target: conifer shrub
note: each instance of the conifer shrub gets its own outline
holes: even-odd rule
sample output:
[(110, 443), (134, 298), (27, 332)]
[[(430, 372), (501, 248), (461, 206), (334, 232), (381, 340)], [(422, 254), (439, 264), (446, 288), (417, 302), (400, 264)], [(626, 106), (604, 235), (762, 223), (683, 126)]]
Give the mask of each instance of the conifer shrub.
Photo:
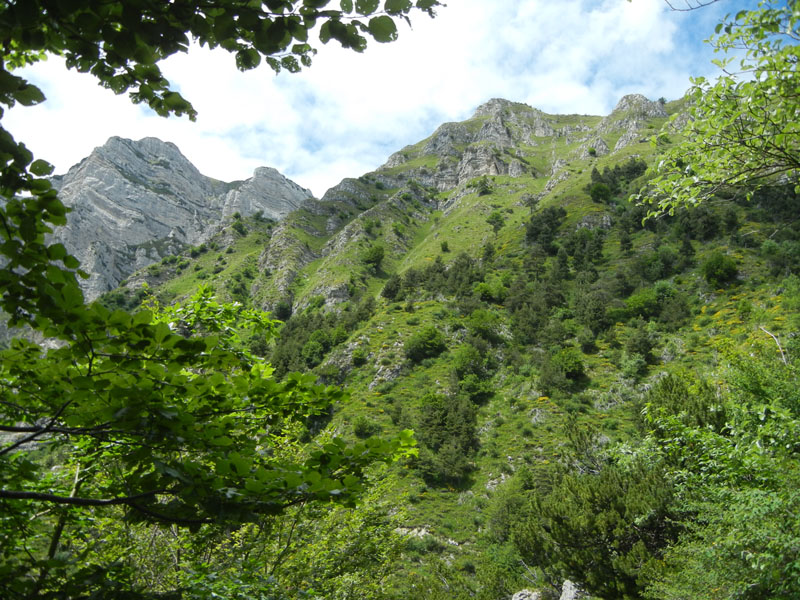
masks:
[(380, 425), (374, 422), (364, 415), (360, 415), (353, 423), (353, 433), (359, 438), (364, 439), (378, 434), (382, 431)]
[(363, 263), (369, 267), (374, 272), (378, 272), (385, 255), (385, 251), (383, 245), (373, 245), (368, 248), (362, 256)]

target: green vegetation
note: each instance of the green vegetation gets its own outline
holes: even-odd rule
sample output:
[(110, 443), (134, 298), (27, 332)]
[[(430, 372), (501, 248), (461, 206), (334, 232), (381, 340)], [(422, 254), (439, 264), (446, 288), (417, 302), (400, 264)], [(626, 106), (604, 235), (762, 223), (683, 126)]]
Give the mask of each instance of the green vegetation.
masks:
[[(341, 199), (292, 214), (280, 226), (236, 216), (224, 234), (133, 275), (125, 286), (85, 307), (63, 247), (44, 245), (44, 224), (62, 222), (63, 209), (48, 191), (5, 206), (9, 260), (2, 305), (15, 323), (27, 323), (60, 342), (52, 348), (18, 339), (0, 354), (0, 589), (14, 597), (265, 598), (507, 598), (522, 588), (552, 590), (567, 577), (603, 600), (787, 598), (798, 597), (799, 415), (800, 197), (790, 176), (698, 189), (705, 203), (687, 210), (679, 194), (658, 219), (624, 200), (633, 190), (664, 185), (650, 166), (694, 142), (687, 130), (653, 147), (638, 143), (607, 155), (577, 160), (582, 143), (560, 136), (552, 145), (516, 146), (507, 152), (542, 174), (555, 156), (570, 158), (557, 185), (530, 175), (478, 177), (458, 191), (426, 188), (409, 175), (439, 163), (419, 145), (407, 148), (407, 162), (360, 178)], [(542, 115), (555, 128), (597, 125), (599, 117)], [(758, 27), (796, 23), (788, 13), (770, 8)], [(506, 109), (511, 130), (531, 113), (516, 103)], [(754, 15), (734, 17), (753, 33)], [(463, 126), (477, 134), (490, 116)], [(790, 102), (788, 92), (769, 101), (779, 108)], [(762, 38), (764, 53), (773, 53), (775, 37)], [(686, 104), (665, 104), (678, 113)]]
[(718, 61), (724, 72), (712, 82), (698, 77), (688, 95), (691, 100), (688, 119), (681, 130), (682, 141), (666, 151), (653, 169), (653, 188), (645, 191), (642, 197), (656, 204), (658, 211), (674, 211), (677, 207), (696, 204), (734, 186), (746, 184), (742, 191), (749, 197), (761, 187), (769, 187), (784, 173), (795, 185), (800, 164), (798, 157), (797, 95), (798, 75), (794, 66), (800, 57), (800, 47), (797, 42), (800, 19), (797, 1), (762, 0), (756, 10), (741, 10), (731, 19), (718, 25), (712, 42), (717, 52), (744, 51), (739, 61), (729, 55)]

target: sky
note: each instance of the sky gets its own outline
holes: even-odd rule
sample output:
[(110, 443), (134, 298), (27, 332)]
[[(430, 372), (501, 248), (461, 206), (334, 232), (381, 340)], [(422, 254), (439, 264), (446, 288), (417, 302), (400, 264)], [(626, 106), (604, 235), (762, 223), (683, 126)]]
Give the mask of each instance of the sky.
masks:
[(57, 173), (63, 173), (113, 136), (135, 139), (151, 136), (175, 143), (203, 174), (225, 181), (249, 178), (258, 166), (272, 166), (319, 197), (345, 177), (357, 177), (379, 167), (395, 151), (428, 137), (441, 123), (468, 119), (479, 105), (494, 97), (525, 103), (549, 113), (607, 115), (623, 95), (638, 92), (650, 98), (679, 99), (689, 87), (691, 76), (714, 76), (712, 48), (703, 43), (723, 15), (741, 9), (741, 1), (724, 0), (700, 10), (686, 12), (674, 11), (662, 0), (446, 0), (434, 20), (421, 13), (412, 15), (412, 27), (399, 23), (399, 40), (389, 44), (370, 43), (362, 55), (336, 47), (336, 41), (322, 46), (311, 67), (298, 74), (275, 74), (266, 66), (244, 73), (236, 70), (232, 54), (198, 47), (160, 63), (166, 76), (200, 113), (195, 123), (185, 118), (163, 118), (98, 86), (91, 76), (67, 70), (57, 56), (19, 73), (43, 89), (48, 101), (34, 107), (15, 107), (4, 116), (4, 126), (39, 157), (55, 165)]

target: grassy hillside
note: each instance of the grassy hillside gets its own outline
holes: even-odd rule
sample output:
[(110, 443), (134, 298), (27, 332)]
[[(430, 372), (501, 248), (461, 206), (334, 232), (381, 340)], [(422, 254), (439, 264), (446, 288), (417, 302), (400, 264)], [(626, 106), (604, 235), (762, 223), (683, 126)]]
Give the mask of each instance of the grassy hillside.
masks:
[[(508, 105), (499, 115), (482, 115), (461, 125), (470, 136), (500, 122), (510, 137), (502, 143), (493, 138), (453, 143), (445, 154), (427, 151), (436, 135), (404, 150), (395, 162), (354, 182), (350, 192), (301, 210), (280, 224), (251, 219), (239, 220), (204, 247), (136, 274), (124, 289), (106, 295), (105, 303), (128, 306), (142, 298), (138, 286), (144, 281), (163, 302), (181, 298), (201, 284), (211, 285), (221, 297), (273, 310), (285, 323), (281, 336), (269, 345), (253, 338), (251, 348), (270, 356), (277, 371), (312, 370), (326, 382), (342, 385), (350, 393), (320, 427), (358, 437), (415, 429), (420, 457), (381, 473), (388, 513), (399, 515), (392, 526), (408, 535), (383, 576), (382, 597), (500, 598), (524, 587), (551, 589), (570, 568), (533, 565), (519, 528), (530, 526), (530, 502), (540, 502), (571, 473), (601, 473), (605, 450), (639, 442), (645, 432), (640, 413), (656, 383), (671, 373), (714, 383), (729, 356), (759, 347), (776, 359), (796, 333), (797, 279), (786, 278), (798, 269), (798, 198), (791, 189), (763, 192), (748, 203), (733, 193), (691, 210), (642, 222), (647, 209), (629, 204), (628, 197), (646, 184), (645, 166), (656, 159), (660, 148), (647, 140), (666, 120), (655, 116), (639, 123), (635, 142), (613, 149), (629, 129), (614, 128), (624, 113), (602, 123), (599, 117), (544, 115), (521, 105)], [(490, 165), (522, 164), (517, 174), (483, 172), (443, 190), (436, 175), (481, 146), (489, 147)], [(553, 129), (546, 137), (532, 134), (535, 122)], [(675, 102), (666, 106), (667, 113), (682, 108)]]

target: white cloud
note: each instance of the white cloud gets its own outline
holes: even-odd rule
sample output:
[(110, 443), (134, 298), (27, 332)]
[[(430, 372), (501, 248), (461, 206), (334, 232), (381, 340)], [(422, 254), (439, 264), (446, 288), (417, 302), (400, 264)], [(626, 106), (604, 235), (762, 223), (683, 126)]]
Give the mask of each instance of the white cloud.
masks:
[(549, 112), (606, 114), (625, 93), (639, 92), (652, 97), (678, 98), (689, 85), (689, 75), (709, 73), (707, 54), (698, 43), (706, 33), (687, 32), (692, 23), (710, 21), (709, 13), (681, 14), (670, 12), (661, 0), (561, 0), (557, 2), (542, 0), (451, 0), (434, 21), (417, 14), (412, 29), (401, 26), (399, 41), (386, 45), (372, 43), (364, 54), (324, 46), (309, 69), (300, 74), (274, 76), (266, 66), (247, 73), (238, 73), (229, 54), (194, 48), (189, 54), (172, 57), (162, 65), (167, 76), (200, 112), (196, 124), (184, 119), (162, 119), (97, 86), (91, 77), (66, 71), (59, 59), (50, 59), (27, 74), (44, 88), (49, 101), (34, 108), (14, 108), (3, 121), (6, 127), (41, 157), (51, 160), (61, 173), (114, 134), (135, 139), (152, 135), (175, 143), (204, 174), (227, 180), (247, 178), (258, 165), (271, 165), (319, 195), (346, 176), (357, 176), (380, 165), (392, 152), (426, 137), (442, 122), (467, 118), (478, 105), (495, 96), (525, 102)]

